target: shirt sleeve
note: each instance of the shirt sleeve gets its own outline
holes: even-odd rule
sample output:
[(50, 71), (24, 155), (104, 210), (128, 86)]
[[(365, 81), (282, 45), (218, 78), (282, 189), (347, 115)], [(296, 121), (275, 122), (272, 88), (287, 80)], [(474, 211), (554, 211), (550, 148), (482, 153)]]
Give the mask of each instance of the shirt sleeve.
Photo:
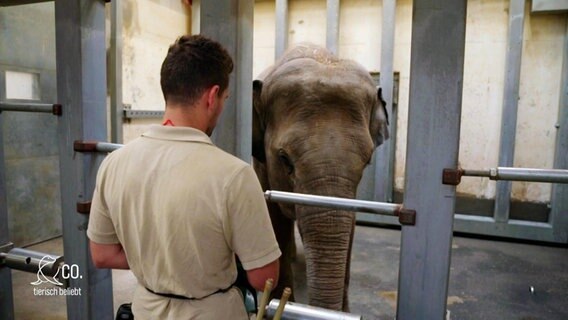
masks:
[(246, 166), (238, 172), (228, 185), (227, 196), (227, 211), (230, 228), (230, 235), (229, 240), (231, 248), (239, 258), (245, 270), (249, 270), (265, 266), (279, 258), (281, 254), (272, 226), (263, 192), (259, 182), (255, 173), (250, 166)]
[(110, 217), (110, 213), (106, 202), (104, 188), (106, 177), (106, 161), (103, 161), (97, 174), (96, 183), (91, 205), (87, 233), (88, 238), (92, 241), (101, 244), (115, 244), (120, 243), (114, 226)]

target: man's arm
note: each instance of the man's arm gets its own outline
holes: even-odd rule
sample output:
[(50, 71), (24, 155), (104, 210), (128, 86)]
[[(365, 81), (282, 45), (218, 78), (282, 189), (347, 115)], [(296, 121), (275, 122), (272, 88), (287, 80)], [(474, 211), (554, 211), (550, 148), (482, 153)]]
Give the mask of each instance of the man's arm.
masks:
[(95, 266), (98, 268), (127, 269), (129, 269), (128, 261), (127, 261), (125, 253), (121, 244), (99, 244), (89, 240), (90, 244), (91, 256)]
[(273, 289), (277, 285), (279, 276), (279, 261), (278, 259), (262, 267), (254, 269), (248, 270), (246, 271), (248, 280), (251, 285), (258, 291), (264, 291), (265, 283), (267, 279), (273, 279)]

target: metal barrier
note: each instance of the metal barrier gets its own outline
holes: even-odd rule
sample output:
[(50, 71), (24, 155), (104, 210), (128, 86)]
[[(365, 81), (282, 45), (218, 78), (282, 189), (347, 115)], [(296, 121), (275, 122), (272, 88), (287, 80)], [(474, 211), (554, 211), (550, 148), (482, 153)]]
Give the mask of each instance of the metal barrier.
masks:
[(303, 194), (268, 190), (265, 193), (266, 200), (276, 202), (289, 203), (301, 205), (316, 206), (351, 211), (372, 213), (399, 217), (399, 222), (404, 225), (414, 225), (416, 218), (416, 211), (404, 208), (402, 204), (397, 204), (360, 200), (323, 196)]
[(529, 182), (562, 183), (568, 183), (568, 170), (556, 169), (542, 169), (522, 168), (500, 167), (482, 170), (457, 169), (449, 169), (447, 168), (443, 170), (443, 183), (450, 185), (458, 185), (461, 181), (461, 176), (483, 177), (487, 177), (493, 180), (524, 181)]
[(0, 105), (0, 112), (5, 111), (28, 112), (50, 113), (54, 115), (61, 116), (62, 114), (62, 104), (53, 104), (31, 103), (20, 103), (2, 102)]
[[(284, 308), (281, 318), (283, 320), (360, 320), (363, 318), (359, 315), (356, 315), (343, 312), (335, 311), (297, 303), (287, 302)], [(273, 319), (280, 303), (278, 299), (272, 299), (266, 309), (266, 319)]]
[[(404, 208), (402, 204), (397, 204), (350, 199), (335, 197), (312, 195), (295, 193), (267, 190), (265, 193), (266, 200), (270, 201), (312, 206), (316, 206), (351, 211), (372, 213), (399, 217), (400, 224), (405, 225), (415, 225), (416, 217), (416, 211)], [(74, 145), (74, 151), (79, 152), (95, 152), (108, 153), (117, 150), (125, 145), (120, 144), (92, 141), (75, 140)], [(77, 211), (83, 213), (88, 213), (89, 209), (82, 209)]]

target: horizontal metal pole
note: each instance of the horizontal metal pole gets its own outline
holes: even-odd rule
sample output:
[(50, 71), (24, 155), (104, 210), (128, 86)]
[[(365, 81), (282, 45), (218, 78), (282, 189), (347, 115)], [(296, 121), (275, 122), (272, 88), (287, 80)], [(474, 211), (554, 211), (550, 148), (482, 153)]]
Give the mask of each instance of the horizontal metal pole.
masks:
[(99, 152), (109, 153), (114, 151), (124, 146), (123, 144), (119, 144), (104, 142), (98, 142), (96, 145), (96, 151)]
[(46, 113), (50, 113), (56, 115), (61, 115), (61, 105), (57, 104), (32, 103), (22, 103), (2, 102), (0, 105), (0, 112), (3, 111), (29, 112)]
[[(284, 320), (361, 320), (362, 316), (348, 313), (330, 310), (292, 302), (287, 302), (284, 308), (281, 319)], [(267, 319), (273, 319), (280, 302), (279, 300), (273, 298), (267, 307), (266, 312)]]
[(402, 205), (398, 204), (349, 199), (335, 197), (312, 195), (269, 190), (265, 192), (265, 198), (270, 201), (296, 204), (301, 205), (316, 206), (350, 211), (363, 212), (395, 216), (398, 215), (397, 211), (401, 209)]
[(0, 0), (0, 6), (12, 6), (21, 5), (32, 4), (37, 3), (55, 1), (53, 0)]
[(161, 110), (140, 110), (124, 109), (123, 112), (123, 118), (129, 119), (142, 118), (159, 118), (163, 117), (165, 111)]
[(556, 169), (542, 169), (522, 168), (500, 167), (483, 170), (471, 170), (463, 169), (463, 176), (469, 176), (488, 177), (492, 180), (524, 181), (529, 182), (537, 182), (560, 183), (568, 183), (568, 170)]
[(63, 261), (63, 256), (59, 256), (25, 249), (19, 248), (15, 248), (6, 253), (0, 253), (0, 266), (10, 267), (9, 268), (27, 272), (36, 273), (41, 269), (41, 273), (46, 276), (50, 276), (52, 277), (56, 275)]

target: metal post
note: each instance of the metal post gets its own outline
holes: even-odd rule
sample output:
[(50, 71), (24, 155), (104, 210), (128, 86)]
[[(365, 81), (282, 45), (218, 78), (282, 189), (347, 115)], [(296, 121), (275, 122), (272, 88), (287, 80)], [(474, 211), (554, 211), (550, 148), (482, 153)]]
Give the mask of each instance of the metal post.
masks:
[(327, 9), (326, 42), (326, 46), (329, 51), (338, 56), (339, 51), (339, 47), (338, 43), (339, 39), (340, 17), (340, 0), (327, 0)]
[(416, 0), (413, 5), (409, 109), (404, 205), (416, 210), (417, 217), (415, 227), (402, 226), (397, 313), (397, 319), (445, 319), (451, 255), (452, 231), (455, 204), (455, 186), (441, 185), (442, 170), (447, 167), (456, 167), (458, 163), (465, 38), (467, 0)]
[[(510, 0), (509, 13), (509, 23), (508, 42), (506, 60), (504, 96), (502, 116), (498, 166), (503, 167), (512, 167), (513, 163), (517, 122), (517, 115), (522, 51), (525, 4), (525, 0)], [(511, 197), (512, 183), (508, 181), (502, 181), (496, 183), (496, 189), (494, 213), (495, 222), (500, 223), (507, 222), (509, 218), (510, 202)]]
[[(10, 241), (9, 234), (8, 211), (7, 202), (5, 172), (3, 133), (2, 125), (3, 121), (3, 116), (1, 111), (0, 114), (0, 247), (7, 245)], [(8, 320), (14, 319), (12, 283), (11, 270), (7, 268), (0, 267), (0, 314), (4, 318)]]
[(382, 91), (383, 98), (386, 102), (386, 107), (387, 113), (390, 118), (389, 132), (390, 138), (383, 143), (376, 151), (375, 162), (374, 189), (375, 200), (392, 202), (393, 192), (395, 149), (395, 133), (396, 120), (393, 116), (393, 103), (394, 75), (393, 68), (396, 4), (396, 0), (383, 0), (382, 25), (380, 84)]
[[(555, 153), (554, 168), (561, 169), (568, 169), (568, 25), (567, 23), (564, 43), (564, 47), (562, 73), (559, 104), (559, 111), (557, 129)], [(551, 203), (552, 208), (549, 219), (553, 226), (553, 234), (555, 239), (559, 242), (568, 243), (568, 185), (553, 184), (552, 188)]]
[(118, 143), (123, 143), (123, 108), (122, 85), (122, 25), (122, 0), (113, 0), (111, 3), (111, 26), (109, 58), (110, 66), (109, 70), (110, 70), (109, 78), (110, 82), (110, 111), (111, 133), (111, 142)]
[(253, 77), (252, 73), (253, 65), (253, 33), (254, 1), (238, 1), (237, 37), (235, 82), (236, 80), (236, 106), (239, 108), (236, 116), (236, 131), (237, 135), (236, 156), (248, 163), (252, 163), (252, 123), (253, 119), (252, 112), (252, 87)]
[(212, 138), (218, 146), (226, 151), (239, 157), (245, 161), (250, 162), (252, 150), (252, 55), (253, 1), (224, 0), (226, 1), (203, 1), (200, 5), (200, 33), (218, 41), (228, 50), (235, 62), (235, 69), (232, 75), (229, 87), (230, 95), (225, 108)]
[(275, 21), (276, 19), (275, 28), (275, 60), (278, 60), (286, 50), (288, 46), (288, 0), (275, 0)]
[(57, 95), (59, 100), (66, 108), (60, 120), (58, 138), (59, 142), (64, 252), (66, 264), (78, 264), (82, 278), (69, 280), (69, 288), (81, 288), (82, 295), (67, 296), (67, 319), (113, 319), (113, 297), (111, 271), (107, 269), (96, 269), (91, 260), (86, 232), (89, 216), (77, 213), (77, 203), (87, 201), (92, 197), (98, 166), (102, 157), (95, 154), (76, 155), (73, 149), (74, 140), (107, 140), (106, 83), (105, 16), (105, 2), (88, 0), (55, 1), (57, 79)]

